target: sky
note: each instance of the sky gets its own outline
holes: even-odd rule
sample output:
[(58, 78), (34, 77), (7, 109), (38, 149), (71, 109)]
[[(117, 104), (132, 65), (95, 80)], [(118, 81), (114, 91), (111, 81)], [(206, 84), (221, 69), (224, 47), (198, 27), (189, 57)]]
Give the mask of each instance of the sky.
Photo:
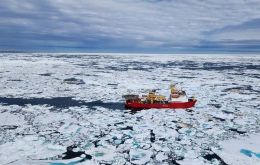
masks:
[(205, 53), (209, 52), (216, 53), (242, 53), (247, 52), (260, 53), (260, 0), (0, 0), (0, 51), (10, 51), (8, 50), (35, 52), (95, 52), (164, 53)]

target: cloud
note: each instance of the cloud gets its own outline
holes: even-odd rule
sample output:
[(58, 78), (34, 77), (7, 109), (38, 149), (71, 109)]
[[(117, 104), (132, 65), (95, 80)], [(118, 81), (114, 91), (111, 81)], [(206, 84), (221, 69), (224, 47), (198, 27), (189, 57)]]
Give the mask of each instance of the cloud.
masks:
[(40, 48), (41, 46), (45, 48), (58, 46), (72, 47), (89, 50), (152, 50), (156, 49), (164, 51), (170, 51), (175, 49), (183, 48), (183, 50), (193, 48), (200, 48), (209, 43), (225, 44), (229, 41), (249, 44), (245, 41), (251, 40), (260, 41), (259, 29), (259, 24), (255, 23), (256, 29), (247, 29), (246, 24), (250, 24), (250, 21), (256, 20), (260, 18), (260, 1), (256, 0), (233, 0), (227, 1), (221, 0), (217, 1), (211, 0), (200, 1), (164, 0), (100, 0), (96, 1), (90, 0), (57, 0), (53, 1), (49, 0), (23, 0), (22, 2), (18, 0), (2, 0), (0, 3), (0, 48), (10, 48), (14, 45), (25, 48), (32, 47)]
[(260, 40), (260, 36), (259, 38), (260, 32), (260, 19), (254, 19), (246, 22), (242, 22), (241, 24), (230, 26), (225, 26), (224, 28), (216, 29), (208, 33), (207, 34), (208, 38), (213, 41), (231, 40), (235, 41), (250, 40)]

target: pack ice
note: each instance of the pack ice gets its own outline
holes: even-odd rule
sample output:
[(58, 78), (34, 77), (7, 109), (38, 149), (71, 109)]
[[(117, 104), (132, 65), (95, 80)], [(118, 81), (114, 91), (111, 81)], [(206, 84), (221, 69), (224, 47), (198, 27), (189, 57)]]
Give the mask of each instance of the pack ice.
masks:
[[(0, 164), (36, 164), (63, 165), (86, 164), (111, 164), (115, 165), (148, 164), (202, 165), (206, 164), (223, 165), (229, 164), (234, 165), (253, 165), (260, 164), (260, 94), (260, 55), (159, 55), (129, 54), (71, 54), (35, 53), (11, 54), (6, 53), (0, 55)], [(169, 86), (171, 82), (178, 83), (191, 96), (195, 96), (198, 101), (194, 108), (181, 110), (169, 110), (155, 109), (136, 111), (125, 110), (122, 95), (127, 94), (140, 94), (145, 93), (150, 89), (156, 89), (160, 93), (165, 95), (169, 93)]]

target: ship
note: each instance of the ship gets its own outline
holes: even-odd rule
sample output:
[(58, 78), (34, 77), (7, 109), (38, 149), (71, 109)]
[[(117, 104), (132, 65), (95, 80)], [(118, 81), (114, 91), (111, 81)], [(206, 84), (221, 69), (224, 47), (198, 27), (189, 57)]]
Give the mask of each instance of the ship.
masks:
[(189, 97), (187, 96), (185, 91), (183, 90), (178, 89), (175, 84), (171, 84), (170, 87), (170, 95), (168, 99), (164, 95), (160, 95), (156, 93), (156, 90), (152, 90), (146, 95), (142, 95), (140, 98), (139, 95), (132, 94), (124, 95), (123, 98), (125, 98), (125, 108), (128, 109), (136, 110), (143, 109), (149, 109), (153, 108), (160, 109), (185, 109), (189, 108), (194, 107), (197, 100), (193, 97)]

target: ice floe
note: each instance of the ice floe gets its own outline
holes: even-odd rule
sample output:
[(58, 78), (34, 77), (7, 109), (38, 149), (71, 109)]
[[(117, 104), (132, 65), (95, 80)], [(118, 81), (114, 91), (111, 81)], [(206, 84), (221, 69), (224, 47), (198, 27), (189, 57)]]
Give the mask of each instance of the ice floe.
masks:
[(249, 136), (239, 137), (232, 139), (220, 142), (220, 145), (221, 149), (219, 150), (215, 150), (216, 153), (228, 164), (245, 165), (243, 164), (252, 165), (260, 164), (260, 147), (259, 149), (260, 144), (259, 137), (259, 133), (257, 134), (253, 134)]
[[(32, 54), (0, 54), (1, 63), (0, 68), (0, 164), (132, 164), (249, 164), (255, 164), (259, 163), (260, 114), (259, 77), (260, 56), (210, 55), (151, 55), (65, 54), (40, 53)], [(149, 89), (157, 89), (161, 94), (169, 95), (169, 86), (171, 82), (178, 83), (191, 96), (195, 96), (198, 101), (194, 108), (185, 110), (163, 110), (153, 109), (134, 112), (124, 109), (122, 95), (129, 93), (145, 94)]]

